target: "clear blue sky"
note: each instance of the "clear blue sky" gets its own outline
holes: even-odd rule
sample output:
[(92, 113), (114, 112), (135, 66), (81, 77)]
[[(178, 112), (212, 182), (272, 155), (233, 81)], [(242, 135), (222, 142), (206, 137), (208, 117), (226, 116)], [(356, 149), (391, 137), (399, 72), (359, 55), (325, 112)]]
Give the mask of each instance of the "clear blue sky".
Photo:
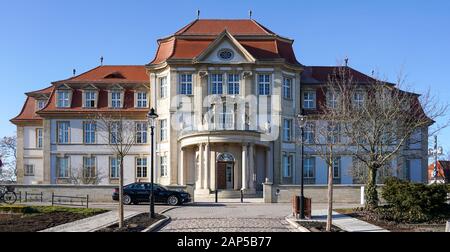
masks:
[[(298, 60), (306, 65), (334, 65), (339, 60), (349, 56), (351, 66), (368, 74), (374, 69), (393, 81), (401, 70), (407, 75), (410, 84), (417, 93), (429, 89), (443, 101), (447, 102), (450, 92), (450, 1), (445, 0), (371, 1), (351, 0), (331, 1), (288, 1), (284, 0), (270, 1), (233, 1), (192, 1), (185, 0), (159, 1), (80, 0), (74, 1), (46, 0), (18, 0), (12, 1), (0, 0), (0, 84), (2, 91), (0, 102), (0, 136), (13, 135), (16, 129), (8, 120), (19, 113), (25, 98), (24, 92), (45, 88), (53, 81), (71, 77), (73, 67), (80, 73), (97, 66), (101, 55), (105, 56), (105, 64), (146, 64), (153, 58), (156, 48), (156, 39), (173, 33), (196, 17), (197, 8), (201, 10), (201, 18), (248, 18), (248, 10), (252, 9), (254, 18), (278, 34), (295, 39), (295, 50)], [(450, 151), (450, 128), (440, 133), (440, 140), (446, 151)]]

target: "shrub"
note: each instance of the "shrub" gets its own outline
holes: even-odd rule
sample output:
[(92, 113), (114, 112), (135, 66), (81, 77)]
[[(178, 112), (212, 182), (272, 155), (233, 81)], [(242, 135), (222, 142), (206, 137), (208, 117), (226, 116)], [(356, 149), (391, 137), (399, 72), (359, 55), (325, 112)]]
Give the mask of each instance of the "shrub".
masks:
[(428, 185), (403, 181), (396, 178), (390, 178), (386, 180), (385, 185), (382, 190), (382, 195), (388, 205), (379, 209), (378, 211), (382, 218), (399, 222), (413, 222), (413, 223), (430, 221), (441, 215), (448, 210), (447, 197), (449, 191), (448, 186), (439, 184)]

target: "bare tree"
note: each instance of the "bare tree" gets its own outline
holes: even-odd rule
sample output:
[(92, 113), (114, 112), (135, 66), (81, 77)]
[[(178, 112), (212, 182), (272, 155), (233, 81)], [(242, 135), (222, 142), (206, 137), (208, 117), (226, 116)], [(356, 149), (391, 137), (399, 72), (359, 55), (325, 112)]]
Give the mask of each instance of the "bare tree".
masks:
[(97, 114), (94, 120), (97, 122), (97, 130), (100, 134), (101, 138), (107, 143), (111, 150), (117, 158), (120, 166), (119, 171), (119, 228), (123, 228), (124, 216), (123, 196), (124, 176), (124, 159), (129, 153), (132, 146), (136, 144), (135, 127), (134, 121), (130, 120), (123, 116), (123, 114), (119, 112), (109, 113)]
[(92, 171), (83, 167), (76, 169), (72, 169), (72, 170), (70, 174), (69, 180), (71, 184), (80, 185), (97, 185), (101, 183), (101, 181), (107, 177), (106, 175), (97, 170), (96, 171)]
[(16, 163), (17, 155), (16, 157), (17, 147), (17, 139), (15, 135), (10, 137), (3, 137), (0, 141), (0, 157), (3, 165), (0, 169), (0, 181), (11, 182), (16, 181), (17, 177), (17, 168)]
[[(389, 83), (378, 78), (369, 78), (363, 83), (355, 81), (348, 66), (335, 69), (324, 89), (330, 95), (338, 97), (339, 106), (332, 110), (325, 110), (329, 117), (341, 121), (343, 132), (347, 139), (353, 156), (366, 167), (365, 206), (368, 210), (378, 206), (377, 179), (377, 173), (384, 167), (389, 166), (392, 160), (398, 156), (403, 149), (408, 147), (411, 141), (422, 141), (420, 131), (426, 134), (428, 127), (432, 125), (436, 119), (444, 115), (447, 110), (447, 105), (439, 105), (429, 92), (421, 96), (401, 89), (404, 85), (404, 79), (399, 77), (396, 84)], [(436, 130), (446, 127), (448, 123), (437, 125)]]

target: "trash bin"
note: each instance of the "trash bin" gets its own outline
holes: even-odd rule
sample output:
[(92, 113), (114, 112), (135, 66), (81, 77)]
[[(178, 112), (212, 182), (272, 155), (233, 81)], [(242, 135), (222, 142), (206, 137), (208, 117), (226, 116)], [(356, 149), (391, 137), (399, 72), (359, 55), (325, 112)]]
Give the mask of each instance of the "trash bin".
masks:
[(309, 219), (313, 218), (312, 217), (312, 202), (311, 198), (304, 198), (305, 213), (305, 217)]
[(293, 197), (292, 195), (292, 212), (294, 217), (297, 218), (299, 216), (300, 212), (300, 196), (298, 196), (294, 195)]

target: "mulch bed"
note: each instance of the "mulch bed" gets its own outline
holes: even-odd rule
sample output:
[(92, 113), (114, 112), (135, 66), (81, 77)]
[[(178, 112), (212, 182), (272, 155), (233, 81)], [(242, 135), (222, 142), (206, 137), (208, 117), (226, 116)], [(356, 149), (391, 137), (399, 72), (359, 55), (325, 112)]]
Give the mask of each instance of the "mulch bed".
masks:
[(0, 232), (34, 232), (42, 230), (78, 220), (86, 218), (87, 216), (83, 214), (78, 214), (67, 212), (51, 212), (53, 213), (26, 214), (0, 213)]
[[(326, 223), (324, 222), (314, 222), (302, 221), (297, 223), (304, 227), (308, 229), (312, 232), (326, 232)], [(345, 231), (336, 226), (332, 225), (331, 233), (332, 232), (345, 232)]]
[(98, 231), (99, 232), (141, 232), (152, 225), (153, 224), (160, 220), (165, 218), (164, 216), (157, 214), (156, 213), (155, 219), (150, 219), (149, 217), (149, 213), (143, 213), (129, 219), (124, 222), (124, 227), (120, 229), (117, 224), (114, 225), (103, 229)]

